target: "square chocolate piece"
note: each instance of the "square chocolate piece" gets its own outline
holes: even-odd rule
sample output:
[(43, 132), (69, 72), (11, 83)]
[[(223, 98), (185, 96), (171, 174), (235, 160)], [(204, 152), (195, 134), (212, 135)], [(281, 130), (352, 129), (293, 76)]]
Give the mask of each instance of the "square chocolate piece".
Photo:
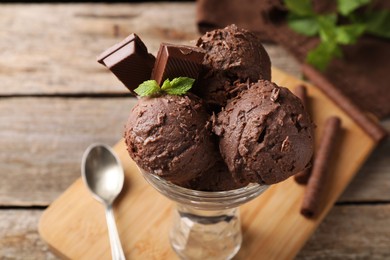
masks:
[(158, 52), (155, 64), (152, 73), (152, 79), (156, 80), (159, 85), (160, 85), (167, 79), (173, 80), (171, 79), (178, 77), (187, 77), (197, 79), (200, 71), (205, 53), (203, 49), (196, 47), (181, 45), (176, 45), (172, 44), (162, 43)]
[(124, 40), (108, 49), (98, 56), (97, 61), (110, 69), (123, 84), (132, 92), (136, 88), (143, 82), (150, 79), (151, 73), (155, 59), (153, 55), (149, 54), (146, 47), (139, 37), (135, 34), (131, 34)]

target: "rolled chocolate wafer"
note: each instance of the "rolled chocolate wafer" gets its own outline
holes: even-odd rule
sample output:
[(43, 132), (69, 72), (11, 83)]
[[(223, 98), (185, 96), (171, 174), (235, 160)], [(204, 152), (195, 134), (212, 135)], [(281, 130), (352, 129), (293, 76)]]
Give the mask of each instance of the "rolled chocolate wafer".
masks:
[(187, 77), (197, 79), (199, 75), (200, 70), (205, 53), (203, 49), (196, 47), (190, 46), (169, 44), (165, 43), (161, 43), (160, 48), (158, 52), (155, 64), (153, 69), (151, 78), (157, 81), (160, 86), (166, 79), (171, 79), (182, 76), (183, 77)]
[(121, 82), (134, 94), (134, 89), (138, 87), (143, 81), (150, 79), (151, 73), (154, 65), (155, 59), (153, 55), (149, 54), (146, 47), (139, 37), (135, 34), (131, 34), (121, 42), (111, 47), (98, 56), (97, 61), (110, 69)]
[(339, 132), (340, 128), (341, 122), (340, 118), (333, 116), (326, 120), (320, 144), (316, 154), (312, 170), (312, 173), (307, 185), (302, 204), (301, 209), (301, 214), (309, 218), (315, 216), (318, 212), (320, 205), (321, 198), (324, 191), (323, 187), (326, 179), (326, 175), (328, 171), (328, 167), (330, 163), (331, 156), (337, 140), (337, 136)]
[[(294, 175), (294, 180), (299, 184), (303, 185), (307, 184), (310, 178), (311, 174), (312, 165), (309, 165), (307, 168), (300, 172)], [(310, 162), (312, 163), (312, 159)]]
[[(310, 165), (304, 170), (294, 175), (294, 180), (299, 184), (306, 184), (308, 181), (310, 177), (311, 173), (311, 167), (312, 159), (310, 162)], [(307, 102), (307, 88), (303, 85), (299, 85), (294, 88), (294, 93), (301, 101), (305, 109), (309, 108), (308, 107)]]
[(302, 73), (325, 94), (335, 103), (349, 115), (355, 122), (357, 124), (375, 141), (379, 143), (384, 140), (387, 136), (387, 132), (377, 123), (376, 123), (369, 118), (354, 104), (344, 95), (329, 81), (318, 71), (309, 64), (302, 64)]
[(307, 109), (307, 90), (306, 86), (301, 84), (302, 85), (297, 85), (294, 89), (293, 93), (300, 99), (305, 109)]

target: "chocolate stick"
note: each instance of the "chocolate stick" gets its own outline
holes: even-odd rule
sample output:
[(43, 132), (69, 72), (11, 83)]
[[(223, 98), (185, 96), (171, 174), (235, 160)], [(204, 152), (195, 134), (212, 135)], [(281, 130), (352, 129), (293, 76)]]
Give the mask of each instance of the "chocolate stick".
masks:
[[(308, 107), (307, 102), (307, 88), (303, 85), (299, 85), (294, 88), (294, 93), (301, 101), (305, 109), (307, 110)], [(306, 184), (308, 181), (310, 177), (311, 173), (311, 166), (294, 175), (294, 177), (295, 181), (299, 184)], [(310, 162), (312, 163), (312, 159)]]
[(306, 110), (308, 109), (307, 106), (307, 89), (305, 85), (299, 85), (294, 88), (294, 93), (301, 101), (303, 105)]
[[(309, 179), (310, 179), (311, 173), (311, 166), (309, 166), (309, 167), (294, 175), (294, 179), (298, 184), (302, 184), (303, 185), (307, 184)], [(312, 163), (312, 158), (311, 161)]]
[(307, 64), (302, 64), (302, 71), (305, 76), (335, 103), (349, 115), (362, 129), (378, 143), (385, 139), (387, 136), (387, 132), (379, 125), (372, 121), (357, 107), (346, 97), (331, 83), (319, 72), (311, 66)]
[(333, 116), (326, 120), (320, 145), (318, 149), (315, 157), (314, 164), (312, 170), (312, 174), (310, 178), (304, 195), (303, 202), (301, 208), (301, 214), (309, 218), (315, 215), (320, 207), (319, 203), (321, 199), (322, 195), (324, 191), (324, 185), (329, 166), (332, 153), (336, 143), (337, 139), (336, 139), (340, 129), (341, 121), (339, 117)]

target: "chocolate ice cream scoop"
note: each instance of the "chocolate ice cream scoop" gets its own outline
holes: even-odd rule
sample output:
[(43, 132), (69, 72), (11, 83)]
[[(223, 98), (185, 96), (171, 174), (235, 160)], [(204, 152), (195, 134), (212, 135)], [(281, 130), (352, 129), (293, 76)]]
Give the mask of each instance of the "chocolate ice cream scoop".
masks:
[(125, 137), (129, 154), (139, 167), (146, 171), (159, 176), (174, 183), (180, 183), (196, 177), (209, 169), (214, 165), (216, 156), (219, 156), (217, 147), (213, 138), (209, 125), (209, 115), (206, 111), (202, 102), (198, 97), (192, 94), (182, 96), (168, 95), (153, 98), (147, 97), (141, 98), (132, 110), (128, 120), (125, 132)]
[(242, 92), (228, 103), (224, 110), (218, 114), (213, 127), (214, 132), (220, 136), (220, 151), (234, 179), (239, 182), (256, 182), (262, 184), (273, 184), (284, 180), (294, 174), (303, 170), (310, 161), (313, 151), (313, 126), (300, 100), (287, 89), (265, 80), (261, 80), (252, 84), (247, 91)]
[(195, 190), (204, 191), (226, 191), (241, 188), (249, 184), (250, 183), (239, 183), (234, 180), (232, 176), (222, 158), (220, 158), (211, 169), (203, 173), (199, 176), (184, 183), (180, 183), (179, 185), (186, 188)]
[(267, 53), (257, 37), (252, 33), (246, 30), (237, 28), (234, 24), (225, 28), (212, 31), (205, 34), (198, 40), (197, 45), (205, 50), (206, 54), (203, 60), (204, 69), (198, 83), (198, 95), (205, 99), (207, 103), (215, 107), (222, 107), (226, 104), (227, 100), (237, 95), (241, 90), (246, 88), (245, 82), (255, 82), (260, 79), (271, 80), (271, 64), (270, 59)]

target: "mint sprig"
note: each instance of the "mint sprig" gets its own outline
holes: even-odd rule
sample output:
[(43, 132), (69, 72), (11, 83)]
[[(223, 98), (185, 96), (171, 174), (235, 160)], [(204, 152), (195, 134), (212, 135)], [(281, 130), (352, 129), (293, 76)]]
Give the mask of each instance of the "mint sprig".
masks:
[[(318, 69), (325, 70), (334, 57), (342, 57), (342, 51), (341, 46), (346, 45), (355, 44), (360, 37), (365, 33), (371, 34), (379, 37), (390, 38), (390, 30), (387, 28), (390, 23), (390, 12), (386, 10), (373, 11), (369, 9), (364, 13), (360, 12), (356, 12), (360, 7), (368, 5), (371, 0), (337, 0), (337, 11), (332, 13), (324, 14), (319, 14), (314, 11), (311, 0), (283, 0), (289, 12), (287, 18), (288, 25), (295, 31), (303, 35), (314, 37), (317, 36), (320, 38), (320, 43), (313, 49), (307, 53), (306, 61)], [(345, 22), (341, 25), (338, 23), (341, 16)]]
[(148, 80), (139, 85), (134, 91), (138, 95), (142, 97), (149, 96), (157, 96), (161, 95), (165, 93), (171, 95), (183, 95), (187, 93), (192, 87), (195, 80), (191, 78), (185, 77), (177, 77), (179, 78), (174, 78), (171, 82), (168, 78), (164, 81), (161, 87), (158, 84), (156, 80)]
[(337, 4), (338, 10), (342, 15), (346, 16), (350, 14), (354, 11), (360, 7), (370, 3), (371, 0), (337, 0)]
[(381, 37), (385, 38), (390, 39), (390, 32), (389, 28), (390, 20), (390, 11), (388, 10), (379, 10), (377, 11), (371, 11), (367, 12), (364, 14), (355, 18), (357, 22), (359, 22), (365, 25), (367, 33), (369, 33), (375, 36)]
[(137, 94), (138, 95), (142, 97), (156, 95), (160, 93), (160, 88), (156, 80), (147, 80), (142, 83), (134, 90)]
[(288, 9), (290, 12), (299, 16), (309, 16), (313, 14), (314, 14), (311, 2), (311, 0), (285, 0), (285, 4)]

